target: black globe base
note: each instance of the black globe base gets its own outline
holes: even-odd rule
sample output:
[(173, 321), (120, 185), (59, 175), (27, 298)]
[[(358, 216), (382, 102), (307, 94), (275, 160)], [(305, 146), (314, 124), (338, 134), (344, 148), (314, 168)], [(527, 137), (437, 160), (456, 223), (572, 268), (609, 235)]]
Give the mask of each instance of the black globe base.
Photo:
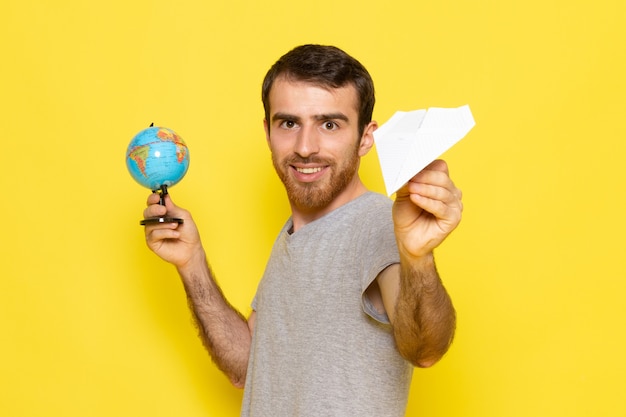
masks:
[(164, 217), (154, 217), (152, 218), (147, 218), (140, 221), (140, 225), (144, 226), (147, 225), (166, 223), (176, 223), (180, 224), (184, 223), (184, 220), (180, 218)]

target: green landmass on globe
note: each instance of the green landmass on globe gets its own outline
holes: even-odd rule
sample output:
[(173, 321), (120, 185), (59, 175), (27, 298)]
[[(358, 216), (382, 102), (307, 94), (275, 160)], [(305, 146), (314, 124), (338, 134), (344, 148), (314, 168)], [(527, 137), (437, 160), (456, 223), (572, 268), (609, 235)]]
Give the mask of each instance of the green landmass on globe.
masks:
[(149, 127), (139, 132), (131, 141), (126, 151), (126, 165), (132, 177), (141, 185), (154, 191), (164, 185), (169, 187), (179, 182), (187, 172), (189, 165), (189, 150), (182, 137), (170, 129), (163, 127)]

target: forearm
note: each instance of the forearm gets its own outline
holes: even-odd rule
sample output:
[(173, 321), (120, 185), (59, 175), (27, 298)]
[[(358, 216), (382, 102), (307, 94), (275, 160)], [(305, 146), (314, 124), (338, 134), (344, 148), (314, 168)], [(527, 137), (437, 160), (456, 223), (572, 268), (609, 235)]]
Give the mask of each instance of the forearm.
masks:
[(235, 386), (241, 388), (245, 383), (251, 338), (250, 330), (246, 319), (228, 303), (216, 282), (203, 253), (194, 264), (178, 268), (187, 296), (189, 305), (199, 330), (200, 338), (216, 364), (226, 375)]
[(395, 338), (399, 351), (404, 357), (415, 365), (421, 367), (427, 367), (433, 365), (446, 353), (453, 339), (456, 322), (456, 314), (450, 298), (442, 283), (435, 266), (434, 259), (432, 253), (421, 258), (409, 261), (405, 258), (401, 260), (400, 277), (400, 286), (395, 309), (393, 325)]

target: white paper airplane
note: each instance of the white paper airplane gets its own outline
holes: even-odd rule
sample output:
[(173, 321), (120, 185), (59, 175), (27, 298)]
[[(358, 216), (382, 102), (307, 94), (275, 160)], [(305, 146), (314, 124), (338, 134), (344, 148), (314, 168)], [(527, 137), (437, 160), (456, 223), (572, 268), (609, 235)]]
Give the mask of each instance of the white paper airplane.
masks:
[(406, 112), (398, 111), (385, 123), (374, 132), (374, 137), (387, 193), (390, 197), (394, 193), (431, 162), (437, 158), (461, 139), (474, 127), (475, 123), (468, 104), (457, 108), (430, 108), (426, 110), (418, 110)]

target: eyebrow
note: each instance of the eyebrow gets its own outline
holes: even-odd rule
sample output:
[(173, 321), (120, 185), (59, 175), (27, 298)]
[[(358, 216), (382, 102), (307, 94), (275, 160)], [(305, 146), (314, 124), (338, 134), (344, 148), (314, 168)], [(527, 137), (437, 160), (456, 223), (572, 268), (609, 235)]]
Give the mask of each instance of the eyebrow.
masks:
[(272, 123), (278, 120), (283, 120), (298, 121), (301, 119), (300, 118), (294, 115), (288, 114), (289, 113), (278, 112), (273, 115), (271, 119), (272, 119)]
[(341, 120), (347, 122), (349, 121), (348, 117), (344, 114), (339, 112), (338, 113), (334, 113), (317, 115), (316, 114), (315, 119), (319, 121), (326, 120)]
[[(347, 122), (349, 121), (348, 117), (344, 114), (340, 112), (335, 113), (321, 114), (313, 116), (314, 119), (318, 121), (329, 120), (341, 120)], [(298, 116), (287, 113), (279, 112), (272, 116), (272, 121), (283, 120), (288, 120), (298, 122), (302, 119)]]

